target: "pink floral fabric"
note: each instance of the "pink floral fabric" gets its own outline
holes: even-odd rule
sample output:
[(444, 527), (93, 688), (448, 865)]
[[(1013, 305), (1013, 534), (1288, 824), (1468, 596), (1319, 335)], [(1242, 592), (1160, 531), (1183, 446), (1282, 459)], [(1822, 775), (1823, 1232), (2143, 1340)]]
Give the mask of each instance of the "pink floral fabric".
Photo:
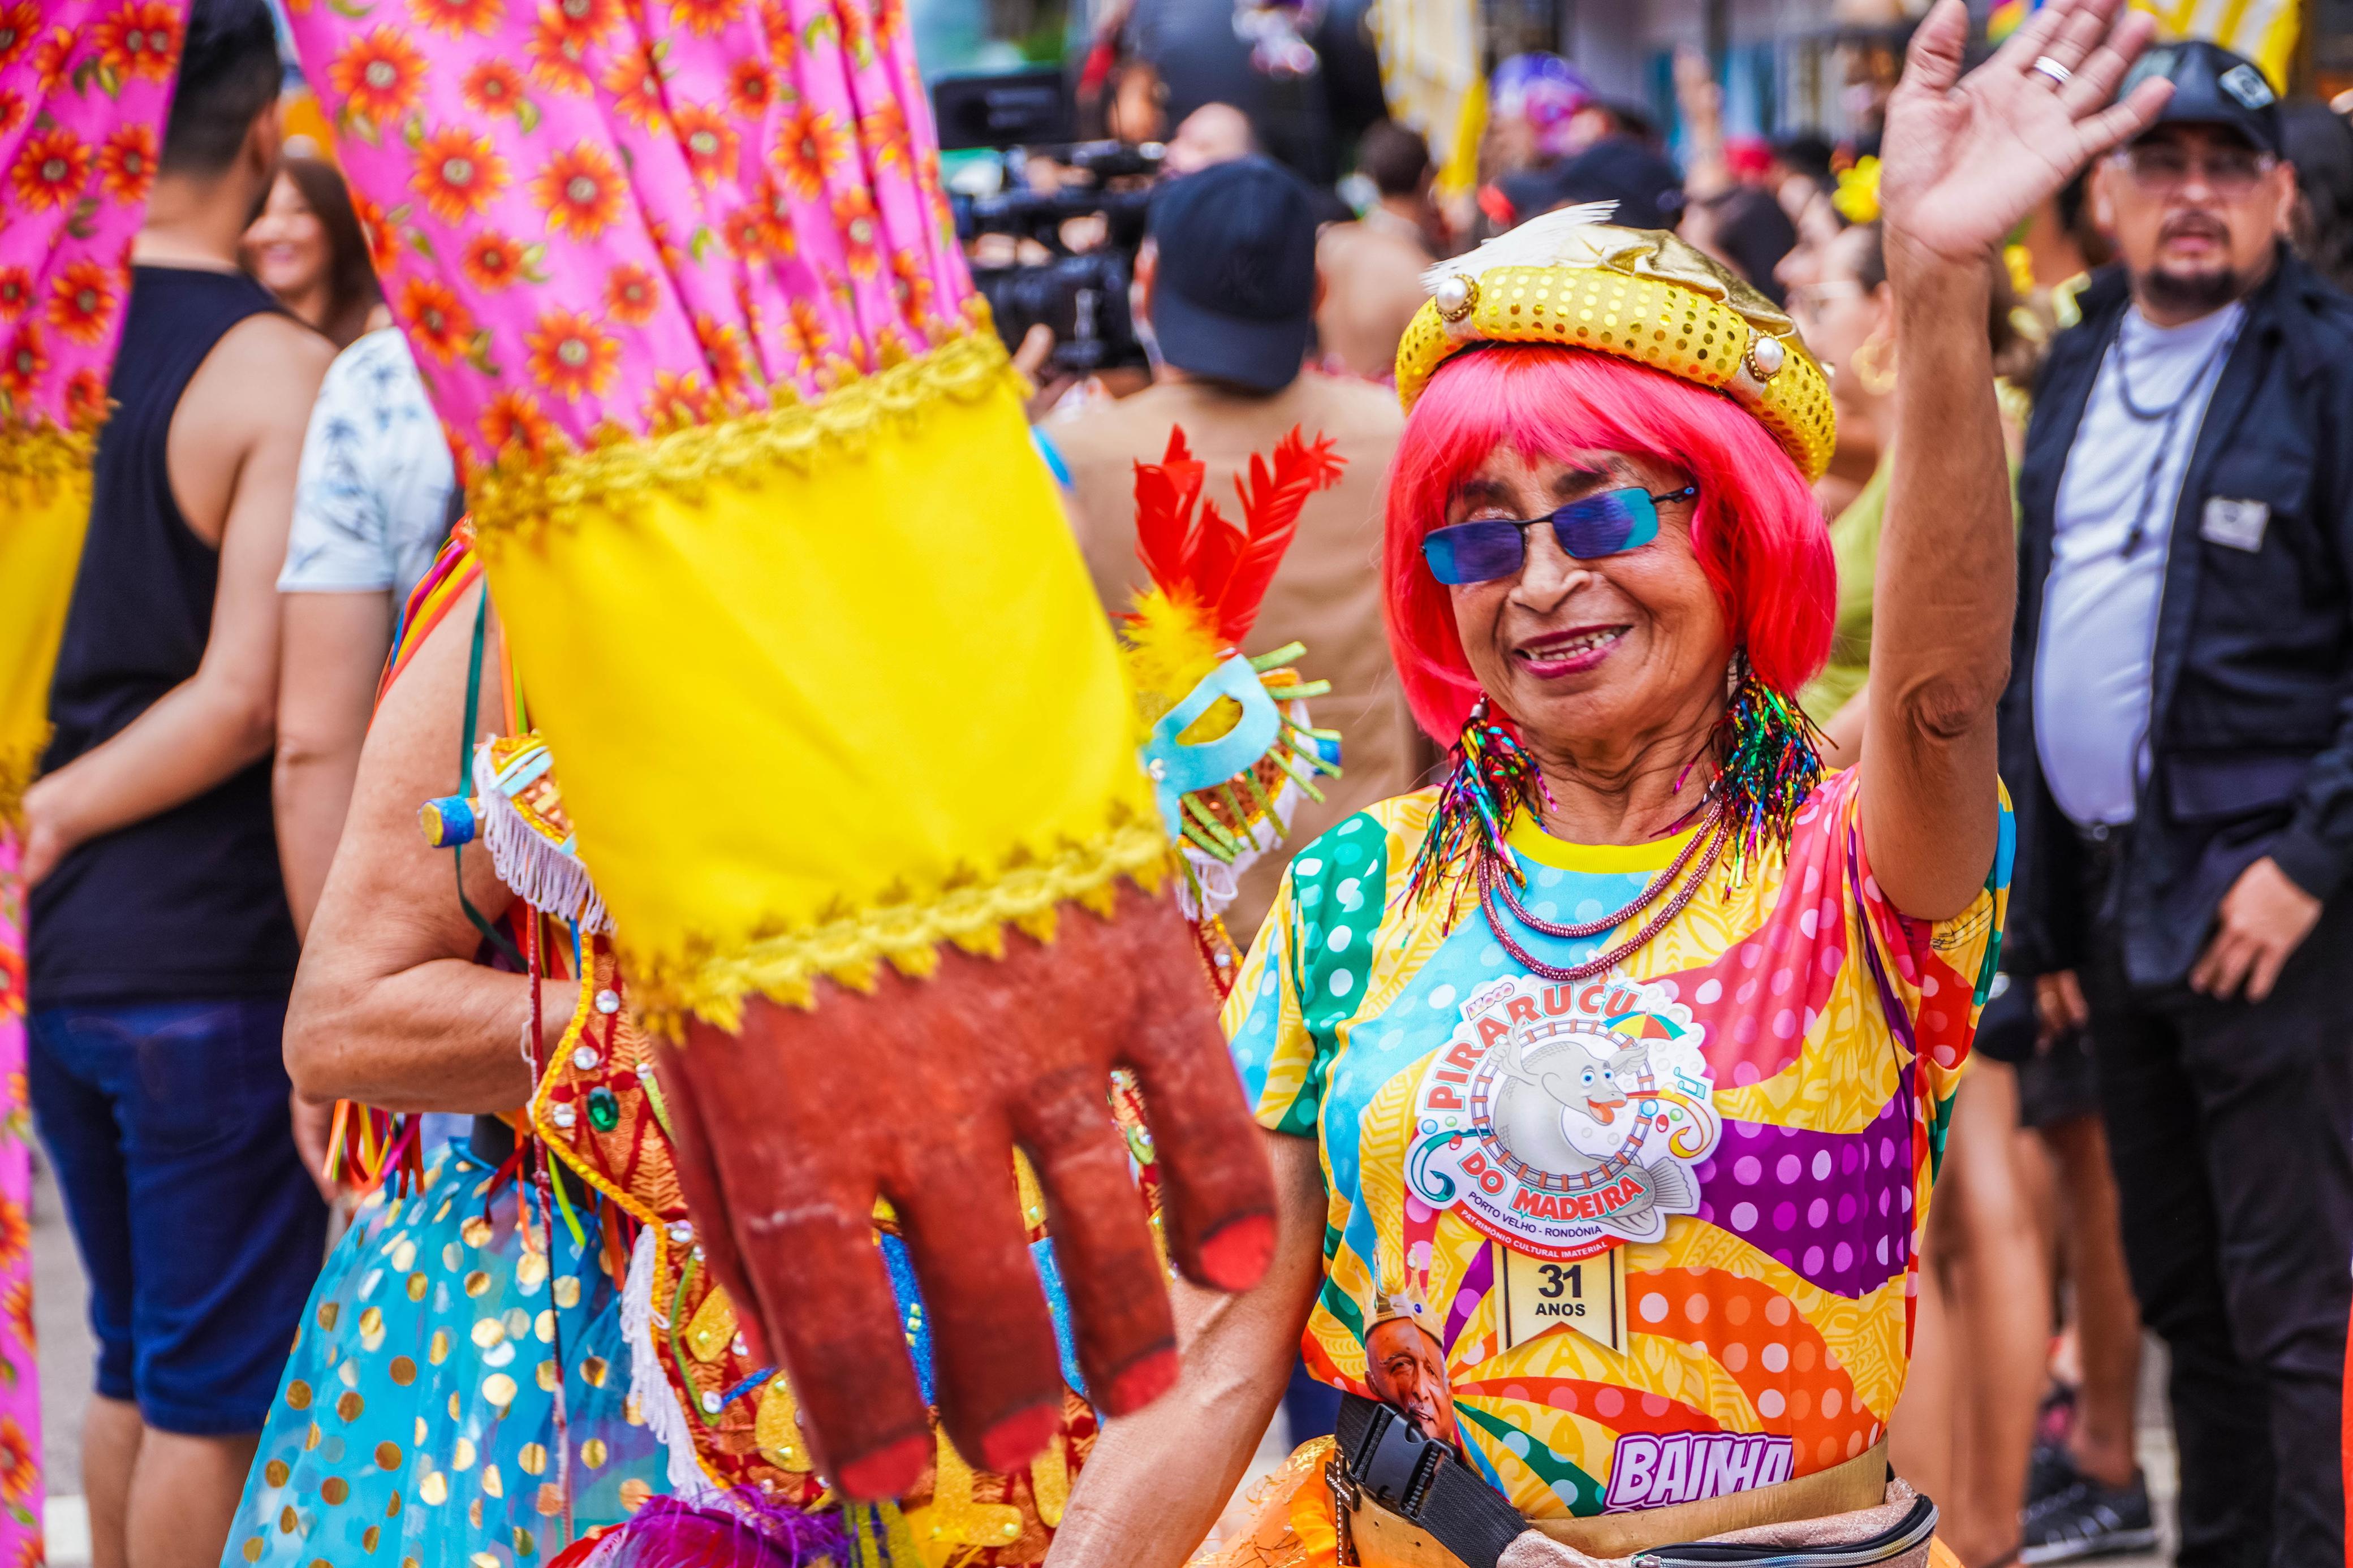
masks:
[(0, 433), (30, 427), (88, 428), (100, 419), (128, 289), (127, 250), (141, 224), (156, 163), (184, 35), (185, 0), (0, 0)]
[(329, 117), (385, 288), (464, 466), (670, 429), (805, 399), (938, 342), (961, 329), (970, 285), (953, 231), (902, 0), (293, 0), (291, 24), (303, 66)]
[(0, 829), (0, 1564), (26, 1565), (42, 1563), (43, 1486), (40, 1467), (41, 1426), (32, 1299), (29, 1221), (30, 1131), (26, 1068), (23, 889), (17, 872), (18, 847), (5, 829)]

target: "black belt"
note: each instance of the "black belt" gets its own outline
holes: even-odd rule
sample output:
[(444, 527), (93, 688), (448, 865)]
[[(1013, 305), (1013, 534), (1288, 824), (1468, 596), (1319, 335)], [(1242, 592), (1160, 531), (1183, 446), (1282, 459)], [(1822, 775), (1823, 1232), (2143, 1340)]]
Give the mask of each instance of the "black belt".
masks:
[(1505, 1547), (1528, 1528), (1527, 1522), (1502, 1495), (1461, 1462), (1445, 1444), (1423, 1437), (1410, 1421), (1388, 1405), (1344, 1393), (1336, 1424), (1336, 1450), (1325, 1474), (1335, 1498), (1341, 1563), (1356, 1562), (1347, 1515), (1364, 1495), (1427, 1532), (1470, 1568), (1493, 1568)]
[[(1324, 1476), (1335, 1495), (1338, 1560), (1344, 1565), (1357, 1563), (1349, 1516), (1367, 1498), (1426, 1533), (1469, 1568), (1494, 1568), (1505, 1547), (1532, 1526), (1514, 1507), (1443, 1444), (1422, 1436), (1410, 1420), (1392, 1407), (1344, 1392), (1336, 1425), (1335, 1451)], [(1815, 1545), (1707, 1542), (1665, 1545), (1636, 1553), (1636, 1568), (1711, 1568), (1717, 1564), (1761, 1568), (1858, 1568), (1889, 1562), (1915, 1551), (1933, 1535), (1939, 1516), (1933, 1501), (1920, 1495), (1897, 1524), (1862, 1542)]]

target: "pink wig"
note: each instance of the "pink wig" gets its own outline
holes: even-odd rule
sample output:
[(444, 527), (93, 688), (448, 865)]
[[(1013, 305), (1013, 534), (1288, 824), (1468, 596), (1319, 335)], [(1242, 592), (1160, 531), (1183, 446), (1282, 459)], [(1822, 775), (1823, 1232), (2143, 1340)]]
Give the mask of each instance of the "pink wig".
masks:
[(1508, 447), (1528, 456), (1565, 458), (1578, 451), (1606, 450), (1641, 455), (1689, 472), (1700, 489), (1691, 526), (1695, 552), (1733, 635), (1763, 681), (1791, 694), (1820, 669), (1829, 651), (1836, 607), (1836, 567), (1821, 512), (1799, 471), (1762, 424), (1723, 394), (1596, 352), (1539, 344), (1499, 344), (1458, 355), (1439, 370), (1407, 419), (1389, 473), (1383, 563), (1389, 641), (1409, 704), (1421, 727), (1445, 745), (1454, 742), (1480, 690), (1461, 646), (1448, 589), (1431, 578), (1419, 552), (1423, 535), (1444, 521), (1447, 503), (1458, 486), (1495, 450)]

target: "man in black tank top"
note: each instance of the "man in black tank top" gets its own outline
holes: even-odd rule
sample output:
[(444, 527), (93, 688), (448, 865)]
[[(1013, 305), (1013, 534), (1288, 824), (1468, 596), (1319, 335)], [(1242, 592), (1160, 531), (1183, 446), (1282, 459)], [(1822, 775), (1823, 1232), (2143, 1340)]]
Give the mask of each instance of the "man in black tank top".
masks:
[(135, 274), (111, 394), (117, 406), (96, 447), (91, 519), (50, 697), (54, 740), (27, 795), (29, 1093), (89, 1276), (100, 1362), (82, 1447), (95, 1562), (140, 1568), (208, 1568), (218, 1562), (249, 1458), (322, 1253), (326, 1210), (293, 1146), (280, 1036), (297, 951), (280, 879), (269, 797), (279, 642), (276, 595), (306, 416), (333, 351), (237, 269), (237, 242), (275, 168), (280, 60), (264, 0), (197, 0), (145, 226), (132, 247)]

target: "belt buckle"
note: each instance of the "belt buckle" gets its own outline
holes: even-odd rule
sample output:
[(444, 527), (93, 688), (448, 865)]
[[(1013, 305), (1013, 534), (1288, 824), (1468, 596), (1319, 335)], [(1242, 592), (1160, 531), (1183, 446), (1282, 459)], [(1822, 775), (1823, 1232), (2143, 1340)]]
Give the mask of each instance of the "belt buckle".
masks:
[(1337, 1562), (1344, 1568), (1356, 1568), (1359, 1561), (1353, 1541), (1351, 1517), (1362, 1500), (1362, 1491), (1335, 1450), (1324, 1468), (1324, 1479), (1334, 1497), (1335, 1526), (1335, 1553)]

